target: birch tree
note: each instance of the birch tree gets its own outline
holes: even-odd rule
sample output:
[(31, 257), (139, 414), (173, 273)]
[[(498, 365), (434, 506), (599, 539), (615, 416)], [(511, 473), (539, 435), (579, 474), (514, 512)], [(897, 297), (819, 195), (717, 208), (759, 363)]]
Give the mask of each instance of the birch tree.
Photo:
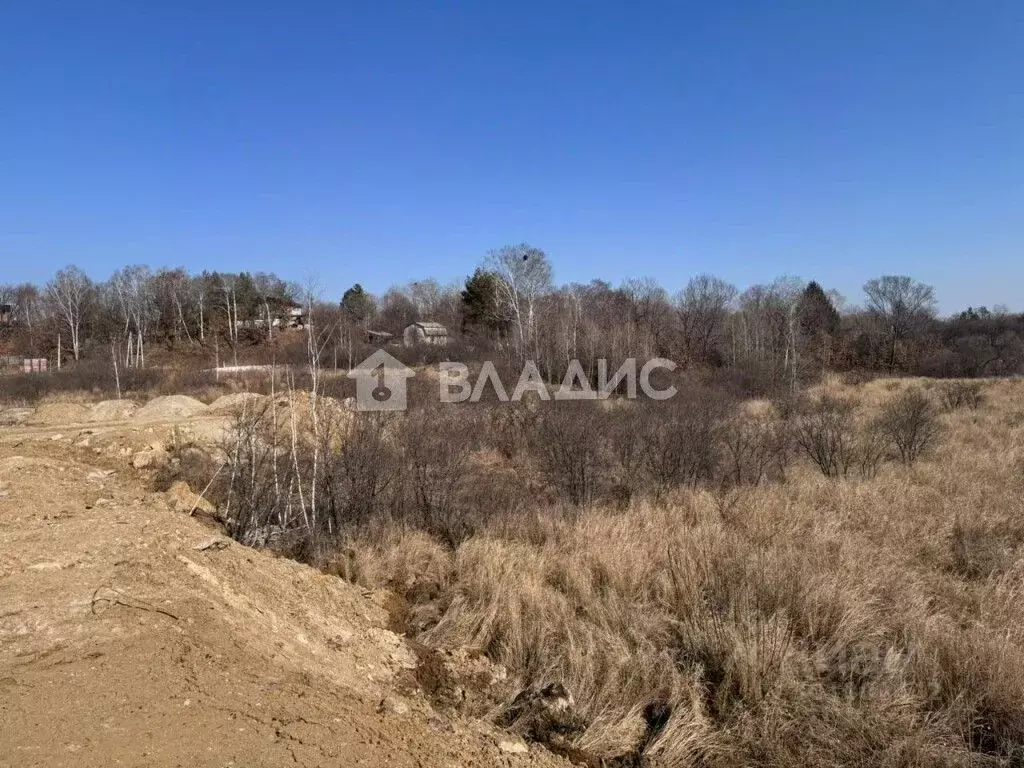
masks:
[(515, 329), (520, 356), (525, 356), (528, 345), (535, 339), (535, 310), (538, 299), (553, 288), (553, 267), (544, 251), (524, 243), (519, 245), (504, 247), (488, 254), (484, 267), (499, 278), (497, 283), (498, 301), (507, 309)]
[(60, 325), (68, 331), (71, 340), (73, 357), (76, 361), (80, 359), (81, 352), (82, 330), (87, 312), (94, 290), (94, 285), (87, 275), (78, 267), (71, 265), (59, 271), (47, 286), (47, 295), (53, 303), (60, 320)]
[(145, 358), (145, 347), (146, 339), (156, 305), (152, 272), (145, 265), (131, 265), (115, 272), (110, 280), (119, 301), (125, 324), (124, 331), (128, 341), (126, 357), (126, 366), (144, 367)]

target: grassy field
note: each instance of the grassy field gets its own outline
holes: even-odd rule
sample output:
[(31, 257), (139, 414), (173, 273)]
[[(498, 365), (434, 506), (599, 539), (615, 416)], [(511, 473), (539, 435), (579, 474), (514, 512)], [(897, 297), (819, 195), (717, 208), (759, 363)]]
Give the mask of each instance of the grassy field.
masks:
[[(403, 601), (400, 612), (407, 632), (429, 647), (470, 648), (505, 666), (516, 681), (561, 683), (573, 696), (575, 721), (533, 737), (578, 749), (581, 760), (617, 757), (668, 766), (948, 766), (1024, 764), (1024, 561), (1024, 382), (987, 381), (981, 405), (943, 411), (936, 446), (915, 463), (887, 462), (872, 476), (827, 477), (800, 457), (787, 468), (785, 480), (723, 489), (679, 489), (659, 499), (635, 498), (628, 508), (600, 504), (583, 511), (541, 511), (526, 524), (477, 532), (453, 549), (418, 531), (396, 526), (356, 544), (356, 576), (369, 585), (391, 587)], [(938, 382), (887, 379), (849, 387), (836, 378), (810, 392), (854, 400), (865, 414), (879, 410), (905, 389), (918, 388), (938, 402)], [(485, 699), (473, 704), (481, 715), (503, 703)]]

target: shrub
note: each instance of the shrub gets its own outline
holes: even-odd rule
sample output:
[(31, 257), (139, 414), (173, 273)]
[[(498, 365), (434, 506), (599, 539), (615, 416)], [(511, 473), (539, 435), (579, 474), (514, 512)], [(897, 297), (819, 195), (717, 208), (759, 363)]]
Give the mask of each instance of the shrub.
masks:
[[(454, 546), (474, 531), (474, 527), (464, 514), (467, 510), (462, 498), (468, 478), (468, 462), (479, 441), (475, 421), (476, 409), (457, 406), (435, 405), (409, 412), (402, 426), (399, 441), (401, 448), (401, 472), (405, 486), (405, 520)], [(460, 409), (457, 415), (452, 408)]]
[(213, 373), (202, 368), (200, 362), (192, 361), (191, 367), (164, 368), (157, 367), (120, 369), (117, 381), (109, 361), (91, 360), (66, 365), (62, 370), (25, 374), (4, 374), (0, 386), (0, 403), (32, 405), (47, 395), (66, 393), (82, 393), (105, 398), (117, 397), (119, 383), (121, 395), (201, 394), (217, 383)]
[(531, 448), (548, 480), (562, 490), (571, 503), (580, 506), (592, 502), (607, 479), (608, 458), (605, 446), (608, 422), (601, 407), (592, 401), (556, 401), (550, 403), (539, 413), (532, 432)]
[(613, 480), (611, 493), (621, 507), (627, 507), (634, 497), (641, 493), (645, 485), (643, 450), (646, 434), (640, 415), (640, 406), (635, 403), (626, 403), (612, 409), (609, 415), (609, 441), (611, 448), (613, 466)]
[(913, 463), (927, 450), (932, 447), (938, 438), (940, 427), (936, 408), (930, 398), (918, 389), (910, 389), (894, 398), (884, 406), (878, 420), (878, 428), (888, 439), (905, 465)]
[(189, 442), (182, 445), (176, 445), (170, 449), (171, 460), (157, 468), (152, 482), (154, 490), (162, 492), (169, 490), (176, 480), (186, 482), (192, 490), (198, 493), (208, 487), (214, 491), (214, 484), (219, 477), (221, 470), (221, 465), (208, 451), (193, 443)]
[(327, 509), (333, 524), (333, 533), (365, 525), (392, 509), (399, 486), (400, 472), (399, 451), (392, 433), (401, 416), (391, 412), (355, 412), (337, 425), (337, 436), (327, 448), (324, 481)]
[(342, 536), (361, 526), (380, 521), (395, 507), (399, 476), (394, 431), (397, 416), (392, 413), (352, 413), (323, 398), (310, 398), (301, 393), (294, 393), (236, 414), (221, 448), (227, 460), (223, 492), (229, 534), (246, 545), (273, 545), (304, 561), (318, 561)]
[(493, 406), (488, 409), (488, 432), (492, 444), (506, 459), (515, 459), (526, 447), (526, 441), (536, 419), (536, 409), (526, 402), (521, 401), (516, 403), (506, 403)]
[(720, 430), (720, 438), (723, 454), (724, 471), (723, 484), (758, 485), (767, 477), (783, 478), (790, 453), (790, 436), (784, 426), (772, 420), (739, 414), (725, 421)]
[(974, 381), (964, 381), (962, 382), (947, 382), (939, 388), (940, 401), (944, 410), (951, 411), (963, 408), (978, 409), (984, 400), (982, 383)]
[(845, 477), (856, 459), (856, 437), (853, 402), (830, 397), (824, 397), (794, 419), (791, 431), (793, 442), (797, 449), (813, 462), (826, 477)]
[[(443, 703), (476, 714), (504, 715), (510, 726), (588, 765), (945, 766), (1017, 765), (1024, 751), (1024, 629), (1019, 608), (1022, 534), (1015, 487), (1001, 485), (1014, 463), (1012, 431), (1002, 429), (1008, 410), (979, 413), (999, 441), (977, 441), (982, 458), (965, 451), (944, 453), (947, 471), (921, 473), (921, 493), (906, 493), (900, 477), (856, 485), (811, 482), (714, 492), (675, 493), (670, 504), (634, 503), (628, 515), (599, 507), (585, 511), (548, 500), (531, 485), (539, 468), (558, 494), (596, 498), (623, 485), (638, 494), (655, 482), (647, 467), (652, 445), (665, 452), (669, 486), (691, 483), (688, 467), (701, 466), (696, 484), (729, 476), (752, 484), (778, 421), (737, 414), (723, 421), (721, 407), (703, 394), (690, 403), (547, 403), (524, 413), (523, 450), (458, 456), (479, 422), (484, 444), (497, 445), (509, 405), (476, 416), (463, 407), (382, 419), (358, 415), (320, 443), (331, 473), (317, 499), (336, 492), (340, 510), (353, 492), (334, 474), (335, 462), (383, 469), (366, 493), (376, 495), (369, 521), (334, 539), (339, 573), (368, 586), (388, 588), (389, 626), (418, 640), (416, 680)], [(802, 405), (785, 426), (799, 451), (837, 475), (873, 475), (896, 446), (889, 436), (899, 396), (877, 417), (843, 399)], [(555, 737), (522, 714), (525, 702), (552, 690), (571, 723)], [(236, 474), (241, 488), (267, 474), (258, 429)], [(293, 493), (268, 522), (304, 530)], [(434, 524), (419, 509), (456, 510), (432, 536), (415, 529)], [(298, 468), (307, 477), (309, 443), (299, 440)], [(464, 670), (482, 680), (477, 690), (449, 673)], [(424, 493), (414, 493), (420, 462), (426, 469)], [(980, 432), (977, 424), (961, 422), (965, 442)], [(347, 455), (341, 438), (362, 444)], [(449, 436), (460, 443), (451, 449), (436, 444)], [(414, 503), (421, 495), (444, 503)]]
[(648, 481), (659, 496), (675, 488), (686, 487), (696, 488), (701, 482), (713, 479), (717, 473), (720, 461), (718, 446), (718, 432), (725, 407), (712, 401), (680, 401), (642, 404), (645, 410), (643, 442), (640, 449), (644, 470)]
[(222, 447), (229, 464), (223, 491), (227, 533), (246, 545), (265, 545), (289, 528), (289, 519), (284, 509), (283, 498), (294, 482), (294, 469), (278, 450), (278, 436), (267, 405), (235, 414)]
[(866, 424), (859, 430), (855, 440), (853, 456), (853, 464), (862, 478), (869, 479), (876, 477), (880, 468), (887, 458), (889, 447), (888, 441), (884, 432), (880, 427), (877, 419)]

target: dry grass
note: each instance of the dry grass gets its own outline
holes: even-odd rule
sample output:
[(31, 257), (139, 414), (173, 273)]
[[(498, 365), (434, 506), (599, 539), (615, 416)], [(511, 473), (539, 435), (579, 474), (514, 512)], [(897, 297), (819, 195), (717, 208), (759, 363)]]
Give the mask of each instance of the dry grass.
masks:
[[(778, 481), (724, 490), (675, 490), (659, 501), (635, 500), (627, 511), (603, 506), (575, 514), (538, 514), (529, 531), (512, 537), (507, 529), (477, 533), (452, 550), (419, 533), (395, 532), (358, 545), (358, 579), (400, 592), (415, 620), (407, 628), (420, 641), (440, 648), (474, 648), (508, 669), (520, 689), (560, 682), (572, 695), (583, 727), (573, 746), (597, 757), (640, 756), (656, 766), (967, 766), (1024, 764), (1024, 416), (1024, 384), (1012, 381), (987, 382), (981, 407), (955, 409), (941, 416), (945, 438), (915, 464), (888, 463), (873, 477), (826, 478), (801, 458)], [(912, 386), (937, 398), (930, 381), (879, 380), (852, 387), (832, 378), (815, 393), (852, 399), (871, 412)]]

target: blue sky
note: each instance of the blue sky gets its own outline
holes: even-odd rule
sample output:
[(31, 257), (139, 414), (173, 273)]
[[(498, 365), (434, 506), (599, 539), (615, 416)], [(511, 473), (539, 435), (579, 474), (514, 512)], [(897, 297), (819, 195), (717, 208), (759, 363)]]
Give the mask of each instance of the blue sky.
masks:
[(743, 286), (786, 273), (816, 279), (858, 301), (864, 280), (883, 273), (907, 273), (936, 286), (942, 311), (1001, 303), (1024, 310), (1024, 3), (1013, 0), (734, 2), (491, 2), (183, 2), (4, 0), (0, 16), (0, 282), (44, 279), (72, 261), (99, 278), (126, 263), (181, 265), (190, 269), (273, 270), (299, 281), (315, 273), (331, 298), (356, 281), (374, 290), (430, 275), (445, 281), (464, 277), (489, 249), (525, 240), (548, 251), (559, 281), (653, 276), (674, 291), (693, 274), (710, 271)]

